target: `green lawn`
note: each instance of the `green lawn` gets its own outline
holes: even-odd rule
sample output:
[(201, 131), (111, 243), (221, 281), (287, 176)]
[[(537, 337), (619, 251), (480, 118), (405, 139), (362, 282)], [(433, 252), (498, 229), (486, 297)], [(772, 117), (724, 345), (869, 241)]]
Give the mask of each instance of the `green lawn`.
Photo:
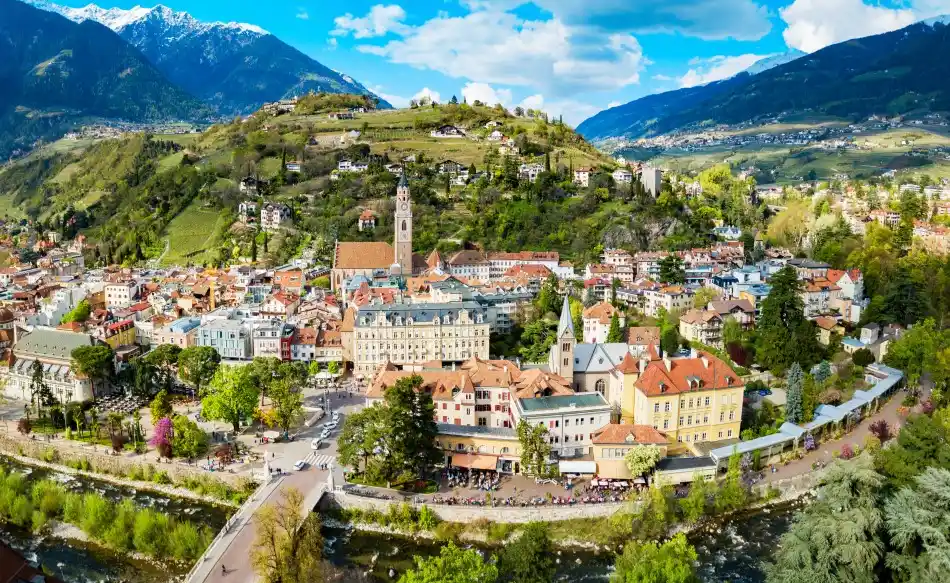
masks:
[(159, 161), (159, 172), (163, 172), (177, 167), (181, 162), (184, 157), (184, 152), (176, 152), (178, 153), (173, 153), (166, 156)]
[(213, 250), (208, 250), (220, 221), (227, 220), (217, 210), (202, 208), (202, 203), (195, 201), (181, 213), (170, 222), (162, 235), (169, 240), (168, 252), (162, 260), (162, 265), (185, 265), (189, 263), (200, 264), (209, 259)]

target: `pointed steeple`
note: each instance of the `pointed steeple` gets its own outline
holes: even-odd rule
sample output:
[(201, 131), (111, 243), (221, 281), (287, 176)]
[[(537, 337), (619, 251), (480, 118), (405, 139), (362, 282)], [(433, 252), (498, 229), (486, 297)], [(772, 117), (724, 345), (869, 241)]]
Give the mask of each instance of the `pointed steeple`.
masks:
[(568, 295), (565, 294), (557, 334), (558, 338), (562, 338), (567, 334), (574, 338), (575, 334)]
[(408, 181), (406, 175), (407, 173), (405, 168), (403, 167), (398, 183), (397, 188), (408, 188)]

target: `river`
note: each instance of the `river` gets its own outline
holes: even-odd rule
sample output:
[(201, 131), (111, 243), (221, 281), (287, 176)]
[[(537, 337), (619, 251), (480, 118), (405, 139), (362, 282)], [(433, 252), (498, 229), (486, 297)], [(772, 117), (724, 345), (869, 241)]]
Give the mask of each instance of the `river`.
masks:
[[(29, 559), (39, 562), (54, 575), (67, 583), (167, 583), (177, 576), (183, 575), (188, 571), (176, 565), (158, 565), (136, 560), (126, 555), (118, 554), (97, 545), (67, 541), (53, 537), (37, 537), (28, 532), (0, 523), (0, 539)], [(130, 498), (140, 507), (150, 507), (180, 519), (196, 521), (217, 532), (224, 525), (231, 510), (227, 508), (119, 485), (86, 477), (78, 477), (46, 469), (21, 464), (4, 456), (0, 456), (0, 467), (27, 474), (30, 480), (48, 478), (59, 482), (73, 492), (94, 492), (115, 502)]]
[[(763, 509), (755, 510), (707, 525), (701, 530), (691, 533), (688, 538), (697, 550), (699, 566), (698, 571), (704, 583), (760, 583), (764, 581), (763, 563), (770, 559), (779, 539), (789, 528), (795, 512), (802, 504), (794, 502)], [(388, 575), (390, 568), (396, 572), (396, 578), (413, 566), (413, 555), (430, 556), (437, 554), (442, 545), (435, 541), (323, 526), (327, 557), (335, 565), (369, 571), (374, 581), (385, 582), (394, 581)], [(613, 554), (588, 551), (565, 551), (560, 551), (557, 581), (583, 582), (608, 581), (614, 559)]]

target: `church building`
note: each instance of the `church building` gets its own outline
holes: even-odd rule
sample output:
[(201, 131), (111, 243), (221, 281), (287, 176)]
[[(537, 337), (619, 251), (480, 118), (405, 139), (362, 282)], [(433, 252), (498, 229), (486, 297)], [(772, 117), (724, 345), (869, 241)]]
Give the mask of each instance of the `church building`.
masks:
[(413, 218), (409, 185), (404, 172), (398, 183), (396, 195), (396, 207), (394, 215), (394, 243), (378, 242), (336, 242), (333, 266), (331, 272), (331, 285), (334, 292), (342, 287), (344, 281), (357, 275), (362, 275), (370, 279), (387, 277), (391, 275), (411, 276), (424, 270), (426, 266), (424, 258), (412, 253)]

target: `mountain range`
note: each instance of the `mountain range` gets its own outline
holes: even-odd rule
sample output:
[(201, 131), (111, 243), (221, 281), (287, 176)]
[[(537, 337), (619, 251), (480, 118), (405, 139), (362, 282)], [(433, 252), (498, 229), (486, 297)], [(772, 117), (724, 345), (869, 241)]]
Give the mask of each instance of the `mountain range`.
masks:
[[(151, 8), (105, 9), (93, 4), (80, 8), (71, 8), (39, 0), (30, 3), (40, 8), (58, 13), (76, 22), (93, 21), (103, 24), (137, 49), (173, 83), (213, 106), (218, 112), (228, 115), (248, 113), (257, 110), (263, 103), (313, 92), (372, 94), (369, 90), (348, 76), (330, 69), (259, 27), (244, 23), (200, 22), (187, 13), (174, 11), (162, 5)], [(380, 100), (380, 107), (391, 107), (387, 102)]]
[(900, 30), (839, 43), (763, 71), (760, 64), (729, 79), (700, 86), (651, 95), (598, 113), (578, 126), (578, 131), (589, 140), (650, 137), (711, 126), (761, 120), (792, 114), (827, 116), (856, 120), (875, 114), (896, 115), (918, 112), (950, 110), (950, 61), (944, 56), (950, 52), (950, 18), (944, 17), (917, 23)]
[(197, 118), (210, 115), (212, 110), (199, 100), (173, 84), (137, 50), (107, 28), (95, 22), (74, 23), (56, 14), (43, 11), (14, 0), (0, 0), (0, 90), (0, 154), (19, 149), (28, 149), (36, 138), (56, 136), (78, 116), (90, 116), (142, 120)]

